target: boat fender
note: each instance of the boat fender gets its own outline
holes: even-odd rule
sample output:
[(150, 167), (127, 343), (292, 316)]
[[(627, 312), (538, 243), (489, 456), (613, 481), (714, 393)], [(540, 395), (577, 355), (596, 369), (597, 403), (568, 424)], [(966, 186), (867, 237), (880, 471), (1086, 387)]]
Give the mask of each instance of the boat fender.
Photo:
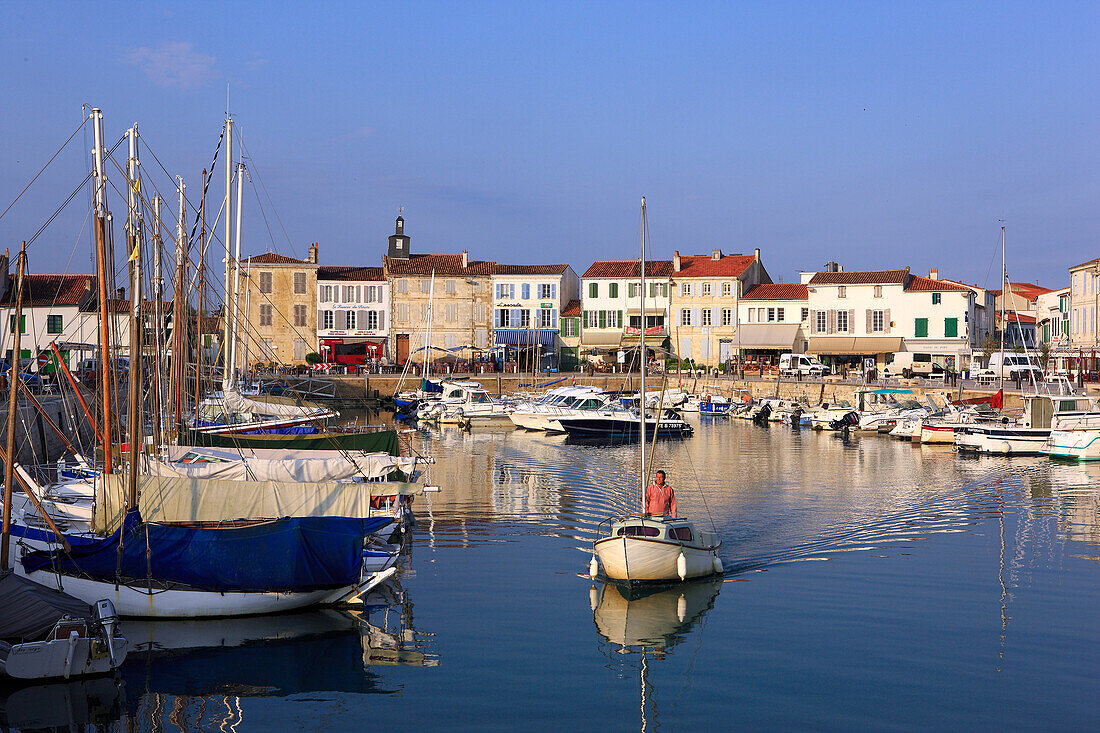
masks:
[(686, 580), (687, 570), (686, 558), (682, 550), (677, 559), (677, 574), (681, 580)]
[(723, 564), (720, 558), (716, 554), (713, 559), (713, 567), (714, 573), (719, 575), (723, 574), (724, 570)]
[(589, 577), (593, 579), (597, 578), (599, 567), (597, 559), (594, 554), (590, 561), (589, 568)]
[(685, 619), (687, 614), (687, 603), (684, 595), (681, 593), (677, 601), (677, 613), (678, 621), (682, 623)]
[(1001, 452), (1006, 455), (1010, 453), (1011, 449), (1011, 444), (1007, 441), (1002, 441), (1001, 446)]

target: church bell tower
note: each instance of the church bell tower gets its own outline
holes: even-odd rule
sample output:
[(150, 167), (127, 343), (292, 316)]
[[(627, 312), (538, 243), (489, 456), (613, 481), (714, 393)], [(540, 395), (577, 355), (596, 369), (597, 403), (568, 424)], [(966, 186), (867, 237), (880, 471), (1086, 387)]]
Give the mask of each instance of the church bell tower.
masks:
[(408, 259), (410, 254), (409, 249), (410, 238), (404, 234), (404, 221), (403, 217), (399, 215), (396, 220), (395, 225), (395, 233), (388, 238), (388, 257), (392, 259)]

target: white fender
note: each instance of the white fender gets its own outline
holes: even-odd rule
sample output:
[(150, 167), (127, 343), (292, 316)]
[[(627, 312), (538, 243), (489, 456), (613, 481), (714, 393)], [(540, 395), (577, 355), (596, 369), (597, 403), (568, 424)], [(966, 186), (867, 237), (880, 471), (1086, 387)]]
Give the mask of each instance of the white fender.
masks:
[(677, 573), (681, 580), (686, 580), (687, 568), (686, 559), (682, 551), (678, 556), (677, 561)]
[(598, 592), (595, 586), (591, 586), (589, 593), (590, 607), (593, 612), (597, 609), (599, 597)]
[(589, 568), (589, 577), (593, 579), (597, 577), (599, 569), (598, 561), (594, 554), (590, 561)]
[(724, 571), (723, 564), (720, 558), (715, 554), (713, 561), (713, 565), (714, 573), (721, 575)]

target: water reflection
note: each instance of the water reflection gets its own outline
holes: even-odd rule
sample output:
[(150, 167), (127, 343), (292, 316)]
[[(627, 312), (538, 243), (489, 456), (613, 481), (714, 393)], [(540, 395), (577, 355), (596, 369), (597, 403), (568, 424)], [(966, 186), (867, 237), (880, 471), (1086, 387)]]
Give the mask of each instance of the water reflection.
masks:
[(0, 688), (0, 729), (73, 731), (117, 729), (117, 724), (124, 718), (125, 690), (123, 683), (108, 676), (72, 682)]

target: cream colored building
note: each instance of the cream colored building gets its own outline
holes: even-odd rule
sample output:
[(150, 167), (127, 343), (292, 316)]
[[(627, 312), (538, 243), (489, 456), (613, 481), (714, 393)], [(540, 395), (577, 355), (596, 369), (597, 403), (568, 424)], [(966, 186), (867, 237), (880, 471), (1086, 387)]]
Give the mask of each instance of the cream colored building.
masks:
[(710, 255), (681, 256), (677, 251), (672, 260), (670, 309), (672, 342), (681, 359), (689, 358), (700, 364), (714, 365), (735, 359), (737, 355), (736, 341), (738, 300), (742, 293), (757, 285), (772, 283), (761, 261), (759, 248), (753, 255), (725, 255), (716, 248)]
[(422, 361), (426, 343), (429, 306), (431, 302), (431, 343), (434, 357), (444, 356), (444, 350), (460, 358), (469, 358), (472, 349), (488, 349), (490, 345), (491, 309), (492, 302), (491, 283), (494, 261), (470, 261), (465, 251), (459, 254), (410, 254), (408, 236), (403, 233), (404, 219), (398, 216), (394, 235), (389, 236), (388, 254), (383, 259), (383, 269), (390, 295), (389, 343), (388, 354), (399, 365), (411, 357), (416, 361)]
[(251, 257), (241, 262), (241, 285), (238, 305), (241, 315), (237, 329), (237, 363), (239, 368), (270, 363), (288, 365), (304, 364), (307, 353), (316, 352), (318, 323), (317, 306), (317, 264), (318, 248), (315, 242), (310, 248), (307, 261), (273, 253), (267, 253)]
[(1070, 350), (1085, 350), (1100, 349), (1100, 257), (1069, 268), (1070, 283), (1069, 318)]

